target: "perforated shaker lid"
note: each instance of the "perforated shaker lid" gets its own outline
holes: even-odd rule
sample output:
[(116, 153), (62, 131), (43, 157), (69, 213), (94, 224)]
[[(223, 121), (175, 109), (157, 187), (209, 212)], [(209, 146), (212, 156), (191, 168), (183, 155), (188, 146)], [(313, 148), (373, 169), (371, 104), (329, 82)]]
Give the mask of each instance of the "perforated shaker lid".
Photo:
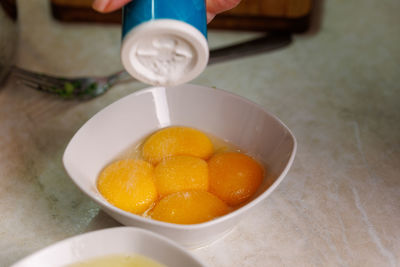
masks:
[(207, 64), (209, 56), (209, 51), (206, 39), (202, 33), (194, 27), (189, 24), (177, 20), (165, 19), (159, 19), (143, 23), (131, 30), (125, 37), (122, 44), (121, 55), (122, 62), (127, 72), (135, 78), (145, 83), (155, 85), (170, 86), (185, 83), (197, 77), (205, 68)]

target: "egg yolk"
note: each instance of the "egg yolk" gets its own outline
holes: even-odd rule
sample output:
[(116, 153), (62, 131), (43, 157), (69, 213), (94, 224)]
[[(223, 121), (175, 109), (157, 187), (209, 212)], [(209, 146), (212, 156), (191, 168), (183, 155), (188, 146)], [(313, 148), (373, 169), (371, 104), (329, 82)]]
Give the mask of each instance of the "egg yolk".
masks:
[(239, 204), (247, 200), (256, 192), (262, 181), (263, 175), (263, 170), (259, 163), (250, 157), (244, 154), (236, 152), (227, 152), (225, 153), (219, 153), (214, 155), (209, 161), (209, 183), (210, 191), (224, 201), (229, 205), (234, 206)]
[(204, 159), (208, 159), (213, 153), (213, 144), (207, 136), (199, 130), (188, 127), (170, 127), (161, 130), (155, 133), (148, 138), (143, 145), (142, 152), (143, 158), (151, 163), (155, 164), (167, 157), (177, 155), (188, 155)]
[(173, 223), (182, 224), (193, 224), (200, 223), (211, 220), (215, 218), (223, 215), (231, 211), (231, 210), (224, 202), (214, 195), (206, 191), (197, 191), (187, 191), (177, 192), (166, 196), (159, 201), (150, 212), (150, 215), (152, 219)]
[(208, 163), (202, 159), (190, 156), (173, 156), (163, 160), (156, 166), (154, 174), (156, 187), (160, 197), (173, 193), (181, 191), (185, 191), (197, 189), (200, 190), (208, 190)]
[(123, 210), (137, 214), (141, 214), (149, 208), (156, 200), (158, 196), (154, 182), (154, 167), (149, 163), (142, 160), (127, 159), (121, 160), (112, 163), (102, 170), (98, 179), (97, 186), (101, 194), (113, 205)]

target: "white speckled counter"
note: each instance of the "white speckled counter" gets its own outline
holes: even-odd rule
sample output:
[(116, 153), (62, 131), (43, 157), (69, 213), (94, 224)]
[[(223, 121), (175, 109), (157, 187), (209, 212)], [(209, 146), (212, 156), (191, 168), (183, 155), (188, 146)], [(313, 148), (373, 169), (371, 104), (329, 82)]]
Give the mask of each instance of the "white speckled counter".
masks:
[[(400, 266), (400, 32), (399, 1), (352, 0), (348, 1), (324, 1), (322, 25), (317, 33), (296, 37), (293, 45), (279, 51), (209, 67), (194, 83), (226, 89), (257, 102), (275, 114), (293, 130), (299, 145), (294, 165), (284, 181), (273, 194), (260, 205), (225, 238), (193, 252), (213, 266)], [(0, 266), (6, 266), (37, 250), (62, 239), (85, 232), (118, 225), (74, 186), (63, 169), (61, 159), (64, 148), (74, 133), (86, 120), (103, 107), (128, 94), (146, 86), (137, 82), (118, 85), (106, 94), (93, 100), (84, 102), (64, 101), (24, 87), (11, 78), (0, 93)], [(19, 47), (18, 65), (34, 70), (67, 75), (106, 74), (121, 69), (119, 57), (120, 31), (118, 26), (60, 24), (50, 19), (47, 0), (20, 2), (21, 37)], [(253, 35), (223, 32), (210, 32), (210, 44), (214, 46)]]

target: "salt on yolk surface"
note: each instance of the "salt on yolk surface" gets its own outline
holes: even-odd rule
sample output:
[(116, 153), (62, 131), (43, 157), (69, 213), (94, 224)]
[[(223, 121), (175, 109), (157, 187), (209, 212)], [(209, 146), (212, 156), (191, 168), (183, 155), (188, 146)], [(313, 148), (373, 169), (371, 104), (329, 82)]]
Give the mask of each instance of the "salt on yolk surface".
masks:
[(193, 224), (205, 222), (230, 212), (231, 210), (224, 202), (214, 195), (206, 191), (196, 190), (188, 191), (177, 192), (166, 196), (159, 201), (149, 213), (152, 219), (173, 223), (182, 224)]
[(188, 127), (170, 127), (161, 130), (155, 133), (148, 138), (143, 145), (142, 152), (143, 158), (151, 163), (155, 164), (167, 157), (177, 155), (187, 155), (207, 159), (213, 154), (213, 145), (210, 139), (202, 132), (196, 129)]
[(208, 190), (208, 163), (202, 159), (190, 156), (173, 156), (163, 160), (156, 166), (154, 174), (156, 187), (160, 197), (173, 193), (181, 191), (196, 190)]
[(103, 196), (113, 205), (123, 210), (137, 214), (141, 214), (145, 211), (156, 201), (158, 196), (154, 181), (154, 167), (149, 163), (142, 160), (128, 159), (120, 160), (112, 163), (102, 170), (98, 179), (97, 184), (98, 189)]
[(262, 181), (263, 175), (263, 169), (257, 161), (246, 155), (238, 152), (229, 152), (225, 153), (219, 153), (214, 155), (209, 161), (209, 181), (210, 191), (224, 201), (229, 205), (234, 206), (239, 204), (247, 200), (256, 192)]

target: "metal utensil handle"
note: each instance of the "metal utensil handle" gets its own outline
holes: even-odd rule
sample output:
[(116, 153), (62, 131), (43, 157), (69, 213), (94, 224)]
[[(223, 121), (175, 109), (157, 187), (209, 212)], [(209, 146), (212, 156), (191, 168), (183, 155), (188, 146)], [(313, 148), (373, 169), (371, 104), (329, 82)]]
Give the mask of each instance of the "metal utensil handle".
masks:
[[(271, 51), (288, 45), (292, 42), (292, 38), (290, 34), (271, 33), (255, 39), (247, 41), (237, 44), (215, 49), (210, 50), (210, 57), (208, 63), (210, 65), (244, 57), (254, 55), (265, 52)], [(112, 85), (116, 83), (125, 82), (136, 80), (130, 76), (125, 70), (124, 70), (103, 78), (106, 79), (108, 84)], [(11, 70), (16, 71), (20, 70), (20, 68), (16, 66), (12, 66)], [(34, 75), (45, 75), (43, 74), (31, 72), (33, 76)], [(30, 71), (22, 70), (26, 72), (30, 72)], [(58, 77), (53, 77), (56, 79)]]
[(229, 60), (236, 59), (261, 53), (274, 50), (288, 45), (292, 42), (292, 38), (290, 34), (286, 33), (271, 33), (264, 36), (248, 41), (243, 42), (238, 44), (211, 50), (210, 51), (210, 56), (208, 64), (209, 65), (217, 63), (224, 62)]

